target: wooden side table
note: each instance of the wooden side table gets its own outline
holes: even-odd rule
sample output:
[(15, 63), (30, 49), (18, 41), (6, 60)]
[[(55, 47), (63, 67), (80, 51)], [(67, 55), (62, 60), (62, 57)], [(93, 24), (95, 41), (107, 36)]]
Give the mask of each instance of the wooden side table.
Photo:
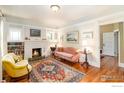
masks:
[(90, 52), (86, 52), (88, 51), (84, 50), (85, 60), (81, 65), (81, 66), (85, 66), (87, 69), (89, 67), (88, 56), (88, 55), (92, 53)]

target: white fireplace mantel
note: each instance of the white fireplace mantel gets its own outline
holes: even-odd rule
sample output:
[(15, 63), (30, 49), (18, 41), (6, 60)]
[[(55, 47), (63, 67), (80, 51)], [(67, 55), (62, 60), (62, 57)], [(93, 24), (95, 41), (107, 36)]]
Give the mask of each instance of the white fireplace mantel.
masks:
[(48, 55), (46, 53), (46, 52), (48, 48), (49, 44), (49, 43), (42, 40), (36, 40), (38, 41), (32, 40), (34, 41), (30, 40), (26, 40), (25, 43), (24, 52), (25, 50), (24, 55), (24, 57), (25, 59), (32, 58), (32, 49), (35, 48), (42, 48), (42, 56)]

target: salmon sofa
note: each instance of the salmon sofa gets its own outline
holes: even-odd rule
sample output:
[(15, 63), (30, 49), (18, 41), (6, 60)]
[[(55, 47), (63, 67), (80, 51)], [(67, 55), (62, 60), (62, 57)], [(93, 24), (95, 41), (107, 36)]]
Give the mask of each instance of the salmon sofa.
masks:
[(73, 63), (79, 62), (80, 54), (81, 53), (77, 52), (77, 49), (72, 47), (58, 47), (55, 52), (55, 56), (60, 58), (63, 59), (67, 60), (71, 62), (75, 62)]

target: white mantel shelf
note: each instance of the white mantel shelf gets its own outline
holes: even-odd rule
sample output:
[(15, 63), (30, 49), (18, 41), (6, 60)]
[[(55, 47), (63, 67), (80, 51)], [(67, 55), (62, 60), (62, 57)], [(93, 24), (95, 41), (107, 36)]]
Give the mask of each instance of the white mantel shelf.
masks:
[(26, 40), (23, 42), (50, 42), (47, 40)]

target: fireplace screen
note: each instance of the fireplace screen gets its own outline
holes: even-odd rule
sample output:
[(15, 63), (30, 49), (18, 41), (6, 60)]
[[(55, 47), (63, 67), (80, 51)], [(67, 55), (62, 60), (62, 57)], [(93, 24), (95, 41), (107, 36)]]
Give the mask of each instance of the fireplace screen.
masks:
[(32, 57), (40, 57), (41, 55), (41, 53), (42, 49), (40, 48), (36, 48), (32, 49)]

